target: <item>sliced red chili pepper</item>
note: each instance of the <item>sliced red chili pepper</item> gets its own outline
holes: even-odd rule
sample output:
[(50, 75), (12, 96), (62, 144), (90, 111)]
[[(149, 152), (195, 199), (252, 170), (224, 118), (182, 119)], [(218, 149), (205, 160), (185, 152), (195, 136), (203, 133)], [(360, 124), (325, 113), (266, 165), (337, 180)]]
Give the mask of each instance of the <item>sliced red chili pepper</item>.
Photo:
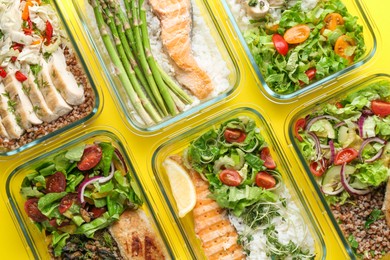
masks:
[(22, 72), (18, 71), (15, 72), (15, 77), (18, 81), (23, 82), (26, 80), (27, 80), (27, 78)]
[(53, 34), (53, 28), (49, 20), (47, 20), (46, 23), (46, 40), (45, 44), (48, 45), (52, 42), (51, 41)]
[(0, 75), (3, 79), (4, 78), (7, 76), (7, 73), (3, 67), (0, 67)]

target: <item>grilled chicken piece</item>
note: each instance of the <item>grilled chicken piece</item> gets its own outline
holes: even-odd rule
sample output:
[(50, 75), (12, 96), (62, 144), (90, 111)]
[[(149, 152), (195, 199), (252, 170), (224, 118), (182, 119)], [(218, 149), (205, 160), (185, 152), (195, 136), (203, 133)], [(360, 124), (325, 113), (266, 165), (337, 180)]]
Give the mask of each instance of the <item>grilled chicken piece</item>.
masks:
[(20, 120), (21, 125), (24, 129), (28, 129), (32, 127), (32, 125), (37, 125), (43, 123), (36, 115), (33, 107), (26, 93), (28, 93), (28, 88), (27, 83), (22, 83), (18, 81), (15, 77), (15, 73), (9, 73), (5, 79), (6, 84), (5, 87), (5, 91), (9, 94), (9, 98), (15, 103), (15, 113), (20, 116)]
[(5, 90), (5, 89), (4, 85), (0, 82), (0, 115), (2, 118), (2, 123), (7, 133), (9, 138), (13, 139), (18, 138), (24, 133), (24, 129), (23, 129), (18, 125), (16, 117), (13, 112), (13, 108), (9, 107), (10, 101), (9, 103), (8, 95)]
[(194, 95), (200, 99), (206, 98), (214, 88), (210, 78), (206, 72), (200, 68), (193, 55), (192, 56), (191, 41), (191, 29), (192, 25), (191, 8), (191, 0), (148, 0), (154, 12), (160, 20), (161, 24), (161, 36), (163, 45), (168, 54), (177, 66), (176, 73), (176, 79), (183, 85), (191, 91)]
[(238, 235), (233, 225), (230, 222), (226, 210), (222, 209), (216, 202), (208, 197), (210, 194), (208, 183), (202, 179), (200, 175), (194, 171), (191, 172), (197, 195), (197, 201), (193, 213), (195, 228), (195, 232), (201, 240), (206, 257), (211, 260), (216, 259), (245, 259), (245, 255), (241, 246), (237, 243)]
[(27, 83), (29, 87), (29, 95), (28, 95), (31, 101), (33, 106), (37, 109), (35, 109), (36, 114), (42, 121), (46, 122), (50, 122), (55, 120), (61, 115), (54, 114), (50, 109), (46, 103), (46, 102), (43, 96), (36, 83), (36, 79), (33, 73), (30, 71), (28, 76), (28, 80)]
[(387, 183), (385, 195), (384, 201), (382, 209), (383, 213), (384, 212), (386, 220), (388, 226), (390, 226), (390, 182), (388, 179)]
[(5, 138), (9, 138), (9, 136), (2, 122), (1, 116), (0, 118), (0, 137)]
[(60, 94), (53, 84), (50, 76), (49, 67), (46, 61), (41, 57), (40, 64), (42, 68), (38, 75), (38, 86), (41, 91), (50, 110), (56, 115), (61, 116), (69, 113), (73, 109), (65, 101)]
[(67, 103), (71, 105), (78, 105), (84, 103), (84, 88), (78, 85), (75, 78), (73, 74), (67, 70), (66, 60), (64, 55), (61, 49), (59, 49), (54, 53), (53, 53), (49, 62), (49, 72), (53, 83)]
[(167, 259), (168, 255), (164, 246), (158, 235), (154, 232), (151, 224), (142, 210), (138, 209), (139, 210), (126, 210), (120, 217), (120, 219), (109, 228), (111, 234), (117, 243), (122, 257), (126, 259), (131, 259), (138, 260), (145, 259), (154, 259), (158, 260), (163, 259)]

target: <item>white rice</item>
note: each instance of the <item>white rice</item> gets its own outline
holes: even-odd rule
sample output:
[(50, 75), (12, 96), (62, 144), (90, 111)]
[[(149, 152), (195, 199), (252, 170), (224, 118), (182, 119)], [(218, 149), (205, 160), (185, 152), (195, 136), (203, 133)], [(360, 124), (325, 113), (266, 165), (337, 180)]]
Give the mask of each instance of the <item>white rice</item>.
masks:
[[(307, 226), (296, 204), (292, 199), (290, 194), (286, 187), (283, 184), (280, 188), (279, 196), (286, 199), (287, 208), (281, 207), (279, 211), (280, 216), (273, 218), (270, 224), (274, 225), (278, 235), (279, 242), (283, 244), (288, 244), (290, 240), (303, 249), (309, 249), (311, 254), (314, 254), (314, 241), (312, 235), (309, 231)], [(246, 247), (251, 252), (246, 258), (255, 260), (262, 259), (272, 259), (266, 255), (269, 250), (269, 245), (266, 244), (267, 238), (262, 231), (267, 227), (263, 227), (253, 233), (253, 239)], [(243, 223), (239, 218), (231, 214), (228, 216), (240, 235), (249, 233), (250, 228)]]

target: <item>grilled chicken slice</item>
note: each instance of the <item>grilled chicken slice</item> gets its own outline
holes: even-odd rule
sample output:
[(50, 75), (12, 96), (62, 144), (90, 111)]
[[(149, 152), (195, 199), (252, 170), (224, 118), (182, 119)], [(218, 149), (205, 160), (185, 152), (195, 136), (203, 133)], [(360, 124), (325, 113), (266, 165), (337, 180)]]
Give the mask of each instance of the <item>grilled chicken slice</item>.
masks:
[(43, 96), (36, 83), (36, 79), (32, 71), (30, 71), (28, 77), (27, 83), (29, 87), (29, 91), (28, 95), (35, 109), (36, 114), (42, 121), (46, 122), (50, 122), (55, 120), (61, 115), (54, 114), (48, 106)]
[(20, 118), (21, 126), (26, 130), (32, 127), (32, 125), (37, 125), (43, 123), (37, 116), (34, 111), (34, 109), (26, 93), (28, 93), (28, 84), (19, 82), (15, 77), (15, 73), (9, 73), (5, 79), (6, 84), (5, 87), (5, 91), (9, 94), (9, 98), (15, 103), (15, 112)]
[(1, 116), (0, 118), (0, 137), (5, 138), (9, 138), (9, 136), (2, 122)]
[(390, 182), (388, 179), (387, 183), (385, 195), (384, 201), (382, 209), (383, 213), (384, 212), (386, 220), (388, 226), (390, 226)]
[(54, 85), (68, 104), (73, 105), (78, 105), (84, 103), (84, 88), (80, 85), (78, 85), (75, 78), (73, 74), (67, 70), (66, 60), (64, 55), (61, 49), (59, 49), (54, 53), (53, 53), (49, 62), (49, 71), (52, 81)]
[(123, 258), (128, 259), (140, 260), (143, 259), (154, 259), (158, 260), (163, 259), (167, 259), (168, 257), (166, 250), (158, 235), (154, 232), (151, 224), (142, 210), (138, 209), (139, 210), (127, 210), (121, 215), (119, 220), (110, 227), (110, 233), (117, 243)]
[(24, 129), (21, 128), (18, 123), (15, 114), (11, 111), (13, 111), (13, 108), (8, 106), (10, 103), (8, 98), (8, 94), (6, 93), (4, 85), (0, 82), (0, 114), (2, 118), (2, 123), (10, 139), (14, 139), (18, 138), (24, 133)]
[(58, 116), (62, 116), (69, 113), (73, 109), (65, 101), (60, 94), (53, 84), (51, 79), (49, 70), (49, 66), (45, 60), (41, 57), (40, 64), (42, 68), (38, 75), (38, 79), (37, 80), (39, 89), (41, 90), (42, 94), (45, 99), (46, 103), (51, 111)]

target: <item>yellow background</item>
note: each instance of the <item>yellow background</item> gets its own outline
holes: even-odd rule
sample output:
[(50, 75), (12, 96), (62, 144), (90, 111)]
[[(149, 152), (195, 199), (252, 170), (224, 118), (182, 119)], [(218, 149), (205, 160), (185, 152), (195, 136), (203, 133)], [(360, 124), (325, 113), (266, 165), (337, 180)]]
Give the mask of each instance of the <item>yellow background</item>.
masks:
[[(290, 112), (297, 106), (309, 102), (319, 95), (312, 93), (301, 98), (298, 104), (278, 104), (265, 98), (258, 88), (255, 77), (252, 73), (242, 47), (237, 43), (235, 50), (239, 59), (239, 66), (242, 74), (240, 85), (228, 99), (191, 117), (192, 119), (177, 123), (172, 127), (152, 133), (144, 133), (128, 126), (118, 109), (104, 83), (104, 79), (95, 74), (95, 79), (101, 83), (97, 85), (102, 104), (96, 116), (84, 125), (70, 131), (66, 136), (77, 135), (80, 131), (103, 130), (108, 130), (117, 134), (126, 147), (130, 159), (134, 162), (136, 171), (143, 176), (141, 180), (146, 189), (147, 196), (153, 196), (155, 187), (153, 176), (151, 161), (154, 151), (171, 137), (179, 135), (192, 127), (205, 121), (207, 117), (235, 107), (245, 106), (249, 104), (257, 109), (269, 119), (270, 127), (274, 129), (279, 143), (287, 157), (293, 162), (291, 171), (302, 181), (302, 189), (313, 211), (320, 213), (315, 215), (318, 222), (322, 223), (321, 227), (327, 251), (327, 259), (341, 259), (346, 257), (345, 253), (325, 215), (315, 198), (314, 191), (310, 190), (307, 180), (303, 176), (303, 168), (296, 163), (286, 131), (286, 118), (290, 117)], [(61, 140), (54, 138), (44, 146), (37, 146), (20, 154), (8, 157), (0, 157), (0, 259), (28, 259), (30, 255), (25, 247), (24, 239), (17, 230), (17, 225), (11, 215), (9, 203), (5, 192), (7, 175), (16, 167), (25, 162), (26, 158), (32, 157), (53, 147), (57, 147)], [(377, 73), (385, 73), (390, 74), (390, 18), (390, 2), (381, 0), (364, 0), (365, 6), (373, 19), (377, 38), (377, 49), (373, 58), (359, 69), (353, 71), (336, 84), (342, 84)], [(153, 205), (157, 211), (161, 213), (158, 218), (163, 224), (172, 245), (176, 245), (174, 252), (176, 257), (182, 259), (188, 259), (188, 254), (177, 237), (178, 231), (176, 226), (169, 222), (161, 205), (163, 199), (154, 195)], [(217, 0), (210, 5), (224, 17), (223, 10)], [(92, 57), (87, 65), (89, 69), (96, 70)], [(228, 40), (236, 41), (236, 37), (232, 33), (227, 36)], [(332, 86), (328, 86), (323, 92), (329, 91)], [(68, 19), (73, 18), (70, 12)]]

